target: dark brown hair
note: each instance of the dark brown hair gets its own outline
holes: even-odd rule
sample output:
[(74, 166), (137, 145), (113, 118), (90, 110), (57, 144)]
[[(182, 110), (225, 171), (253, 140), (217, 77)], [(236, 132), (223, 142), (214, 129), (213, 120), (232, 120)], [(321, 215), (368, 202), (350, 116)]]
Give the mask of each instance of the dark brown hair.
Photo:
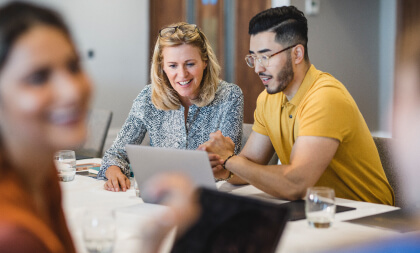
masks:
[(4, 67), (5, 63), (14, 44), (19, 37), (35, 26), (40, 25), (44, 25), (51, 26), (60, 30), (71, 40), (71, 38), (69, 30), (62, 19), (59, 14), (49, 9), (24, 2), (12, 2), (5, 5), (0, 8), (0, 71)]

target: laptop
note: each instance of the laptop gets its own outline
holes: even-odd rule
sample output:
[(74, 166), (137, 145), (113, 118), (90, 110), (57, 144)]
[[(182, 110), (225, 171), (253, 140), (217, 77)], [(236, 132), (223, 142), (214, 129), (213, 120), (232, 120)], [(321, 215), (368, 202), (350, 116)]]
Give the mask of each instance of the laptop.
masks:
[[(139, 186), (140, 194), (143, 192), (145, 182), (155, 175), (165, 172), (180, 172), (190, 177), (191, 180), (199, 187), (203, 187), (216, 190), (216, 185), (207, 152), (195, 150), (186, 150), (138, 145), (127, 144), (126, 149), (134, 176)], [(150, 203), (148, 200), (143, 198), (143, 202)]]
[(201, 215), (193, 226), (184, 234), (177, 237), (172, 248), (171, 253), (182, 253), (186, 252), (203, 253), (228, 253), (232, 252), (251, 253), (275, 253), (290, 214), (289, 208), (276, 204), (242, 196), (238, 196), (233, 194), (201, 188), (199, 190), (199, 202), (201, 211)]

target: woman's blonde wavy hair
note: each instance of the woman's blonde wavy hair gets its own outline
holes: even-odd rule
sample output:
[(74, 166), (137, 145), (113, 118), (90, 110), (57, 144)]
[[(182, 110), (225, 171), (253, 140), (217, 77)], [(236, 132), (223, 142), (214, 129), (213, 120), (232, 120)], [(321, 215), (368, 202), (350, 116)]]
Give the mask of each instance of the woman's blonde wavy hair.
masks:
[[(151, 70), (152, 100), (153, 104), (159, 109), (164, 110), (172, 110), (179, 109), (181, 102), (178, 94), (171, 85), (163, 69), (163, 57), (162, 52), (165, 47), (175, 47), (184, 44), (191, 45), (199, 49), (202, 60), (207, 63), (200, 86), (200, 91), (198, 97), (190, 102), (200, 107), (206, 106), (213, 101), (219, 82), (220, 67), (214, 52), (211, 47), (208, 40), (198, 27), (195, 29), (186, 28), (180, 29), (176, 29), (173, 35), (162, 37), (159, 34), (156, 42), (152, 59)], [(179, 22), (167, 26), (164, 28), (175, 27), (183, 25), (191, 25), (185, 22)]]

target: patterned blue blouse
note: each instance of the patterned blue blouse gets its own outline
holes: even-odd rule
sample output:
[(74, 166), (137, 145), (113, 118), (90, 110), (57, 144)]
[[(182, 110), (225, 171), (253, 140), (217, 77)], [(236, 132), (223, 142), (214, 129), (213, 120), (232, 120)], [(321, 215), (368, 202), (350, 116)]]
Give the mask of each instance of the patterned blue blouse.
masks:
[(243, 115), (243, 105), (244, 103), (242, 91), (238, 86), (224, 81), (220, 81), (214, 99), (209, 105), (202, 107), (191, 105), (188, 112), (186, 124), (185, 125), (184, 108), (182, 104), (178, 110), (170, 110), (166, 111), (158, 109), (154, 106), (151, 100), (152, 89), (149, 84), (143, 89), (135, 100), (127, 118), (124, 124), (112, 146), (105, 153), (100, 170), (98, 175), (98, 179), (105, 179), (105, 172), (109, 166), (114, 165), (120, 167), (125, 175), (129, 177), (129, 163), (125, 148), (125, 144), (141, 144), (146, 133), (149, 133), (151, 146), (195, 150), (201, 144), (209, 140), (209, 134), (221, 129), (222, 134), (231, 138), (235, 144), (235, 153), (239, 152), (241, 146)]

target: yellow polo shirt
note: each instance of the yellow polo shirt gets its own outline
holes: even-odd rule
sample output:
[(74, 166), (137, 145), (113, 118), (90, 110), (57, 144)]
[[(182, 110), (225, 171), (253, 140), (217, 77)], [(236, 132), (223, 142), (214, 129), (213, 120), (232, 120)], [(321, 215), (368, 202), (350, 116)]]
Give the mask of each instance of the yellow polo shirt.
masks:
[(335, 155), (316, 185), (330, 187), (334, 189), (337, 197), (383, 204), (394, 205), (394, 194), (382, 167), (379, 155), (372, 137), (363, 117), (351, 95), (341, 83), (329, 74), (318, 70), (312, 65), (308, 71), (299, 89), (290, 102), (282, 92), (275, 94), (268, 94), (265, 90), (259, 95), (255, 112), (253, 130), (269, 137), (276, 152), (282, 164), (289, 164), (292, 147), (299, 136), (319, 136), (337, 139), (340, 143)]

